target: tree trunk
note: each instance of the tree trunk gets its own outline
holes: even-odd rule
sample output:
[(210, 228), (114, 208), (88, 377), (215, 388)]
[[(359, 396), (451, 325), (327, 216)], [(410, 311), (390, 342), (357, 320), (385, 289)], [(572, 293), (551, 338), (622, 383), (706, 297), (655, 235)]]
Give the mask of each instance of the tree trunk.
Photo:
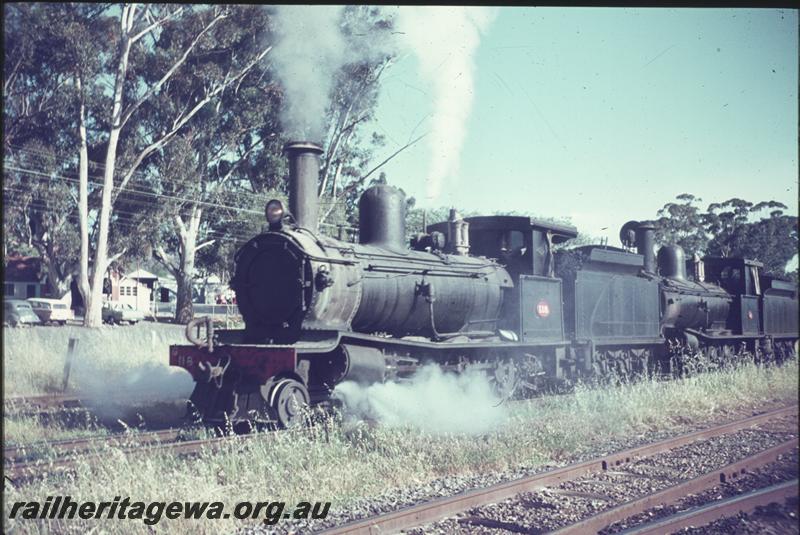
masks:
[(117, 149), (122, 126), (123, 92), (124, 83), (127, 73), (129, 53), (131, 44), (130, 35), (136, 6), (126, 5), (122, 9), (120, 35), (120, 54), (118, 61), (113, 98), (113, 105), (105, 165), (97, 241), (90, 292), (88, 297), (85, 301), (86, 307), (84, 325), (88, 327), (100, 326), (102, 322), (101, 312), (103, 299), (102, 289), (106, 271), (109, 265), (108, 252), (108, 236), (110, 224), (112, 192), (113, 188)]
[(79, 127), (80, 142), (79, 153), (79, 220), (81, 244), (77, 286), (83, 301), (84, 315), (87, 301), (90, 295), (89, 276), (89, 242), (88, 219), (88, 159), (87, 136), (85, 109), (85, 96), (83, 92), (81, 76), (76, 76), (77, 87), (80, 94)]
[(180, 246), (180, 264), (176, 279), (177, 284), (176, 323), (187, 324), (193, 317), (192, 291), (195, 272), (195, 259), (197, 247), (197, 237), (203, 210), (194, 205), (187, 226), (179, 216), (175, 216), (179, 228)]
[(103, 298), (102, 297), (103, 283), (109, 263), (108, 256), (108, 236), (110, 224), (111, 208), (111, 195), (113, 187), (113, 180), (117, 145), (119, 138), (119, 130), (113, 127), (109, 139), (108, 149), (105, 163), (104, 180), (99, 221), (99, 226), (89, 300), (86, 303), (86, 309), (84, 325), (88, 327), (95, 327), (101, 325), (102, 321), (101, 311)]
[(60, 299), (69, 291), (72, 278), (71, 273), (69, 273), (65, 276), (61, 273), (54, 260), (50, 259), (49, 261), (45, 261), (47, 272), (48, 290), (53, 298)]
[[(192, 278), (186, 275), (186, 271), (181, 270), (177, 282), (176, 322), (182, 324), (188, 323), (193, 317), (192, 288), (193, 290)], [(185, 267), (193, 270), (194, 266), (182, 263)]]

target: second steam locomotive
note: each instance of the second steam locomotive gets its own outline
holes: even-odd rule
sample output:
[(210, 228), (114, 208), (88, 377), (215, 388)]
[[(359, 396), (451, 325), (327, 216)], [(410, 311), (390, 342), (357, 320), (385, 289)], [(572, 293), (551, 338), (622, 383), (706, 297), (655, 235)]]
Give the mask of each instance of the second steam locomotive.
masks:
[(267, 228), (237, 252), (235, 276), (231, 282), (246, 328), (237, 330), (215, 330), (209, 319), (194, 320), (186, 329), (191, 344), (170, 347), (170, 364), (189, 370), (197, 384), (190, 400), (195, 411), (209, 424), (269, 422), (282, 428), (295, 422), (304, 407), (328, 402), (335, 385), (347, 380), (369, 383), (407, 378), (429, 361), (449, 370), (482, 369), (502, 397), (550, 383), (613, 372), (633, 373), (659, 366), (666, 370), (681, 356), (703, 350), (713, 358), (731, 358), (743, 351), (780, 359), (794, 355), (798, 333), (798, 299), (795, 285), (764, 274), (760, 262), (739, 258), (686, 259), (680, 246), (664, 246), (655, 254), (653, 225), (630, 221), (621, 231), (622, 248), (594, 245), (568, 249), (555, 247), (577, 236), (576, 228), (517, 216), (487, 216), (462, 218), (453, 210), (448, 221), (433, 224), (406, 244), (405, 198), (398, 189), (381, 184), (368, 189), (359, 200), (359, 244), (329, 238), (317, 232), (317, 188), (321, 147), (309, 142), (288, 143), (290, 182), (289, 213), (278, 200), (266, 205)]

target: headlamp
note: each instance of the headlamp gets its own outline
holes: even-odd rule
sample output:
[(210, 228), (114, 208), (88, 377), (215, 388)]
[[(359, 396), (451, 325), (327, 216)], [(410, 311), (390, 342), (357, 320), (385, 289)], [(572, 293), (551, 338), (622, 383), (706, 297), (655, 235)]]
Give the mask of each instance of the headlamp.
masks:
[(271, 230), (277, 230), (281, 228), (282, 222), (285, 212), (281, 201), (273, 199), (266, 204), (265, 212), (266, 218)]

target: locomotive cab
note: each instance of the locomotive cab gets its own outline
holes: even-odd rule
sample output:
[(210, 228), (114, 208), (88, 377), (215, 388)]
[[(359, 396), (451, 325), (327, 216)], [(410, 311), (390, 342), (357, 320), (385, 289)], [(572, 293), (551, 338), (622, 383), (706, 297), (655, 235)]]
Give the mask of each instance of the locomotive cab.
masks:
[[(577, 229), (573, 226), (557, 224), (523, 216), (501, 216), (479, 216), (464, 218), (469, 225), (470, 254), (496, 259), (506, 268), (511, 277), (515, 287), (506, 293), (498, 325), (502, 329), (518, 332), (523, 341), (564, 341), (563, 308), (561, 281), (554, 276), (554, 245), (560, 244), (577, 237)], [(429, 230), (446, 232), (448, 222), (430, 225)]]
[(759, 304), (762, 293), (760, 282), (760, 270), (764, 268), (762, 263), (748, 259), (734, 258), (706, 257), (704, 260), (706, 281), (714, 283), (721, 287), (733, 297), (727, 323), (730, 329), (737, 334), (758, 334), (762, 332), (761, 313)]
[(512, 276), (531, 275), (546, 277), (553, 277), (553, 245), (561, 244), (578, 236), (575, 227), (547, 222), (528, 217), (514, 216), (477, 216), (464, 219), (469, 223), (470, 242), (472, 254), (497, 259), (504, 263)]

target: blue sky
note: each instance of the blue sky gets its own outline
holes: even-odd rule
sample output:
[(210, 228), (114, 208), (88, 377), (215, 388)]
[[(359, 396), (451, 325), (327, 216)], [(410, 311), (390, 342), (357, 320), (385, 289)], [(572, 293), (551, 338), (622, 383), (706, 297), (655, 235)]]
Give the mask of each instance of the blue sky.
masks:
[[(426, 198), (425, 181), (435, 154), (425, 139), (384, 166), (390, 182), (417, 198), (419, 207), (453, 206), (490, 213), (499, 210), (527, 212), (542, 216), (568, 217), (580, 230), (594, 236), (608, 236), (616, 246), (619, 227), (628, 220), (653, 218), (660, 207), (684, 191), (703, 198), (703, 206), (737, 196), (752, 201), (777, 200), (789, 206), (788, 213), (797, 214), (798, 178), (798, 15), (792, 10), (724, 9), (517, 8), (501, 8), (483, 36), (474, 56), (474, 93), (457, 175), (448, 177), (438, 198)], [(434, 107), (430, 83), (420, 76), (418, 59), (410, 53), (402, 55), (385, 78), (374, 128), (388, 137), (378, 161), (429, 127)]]

